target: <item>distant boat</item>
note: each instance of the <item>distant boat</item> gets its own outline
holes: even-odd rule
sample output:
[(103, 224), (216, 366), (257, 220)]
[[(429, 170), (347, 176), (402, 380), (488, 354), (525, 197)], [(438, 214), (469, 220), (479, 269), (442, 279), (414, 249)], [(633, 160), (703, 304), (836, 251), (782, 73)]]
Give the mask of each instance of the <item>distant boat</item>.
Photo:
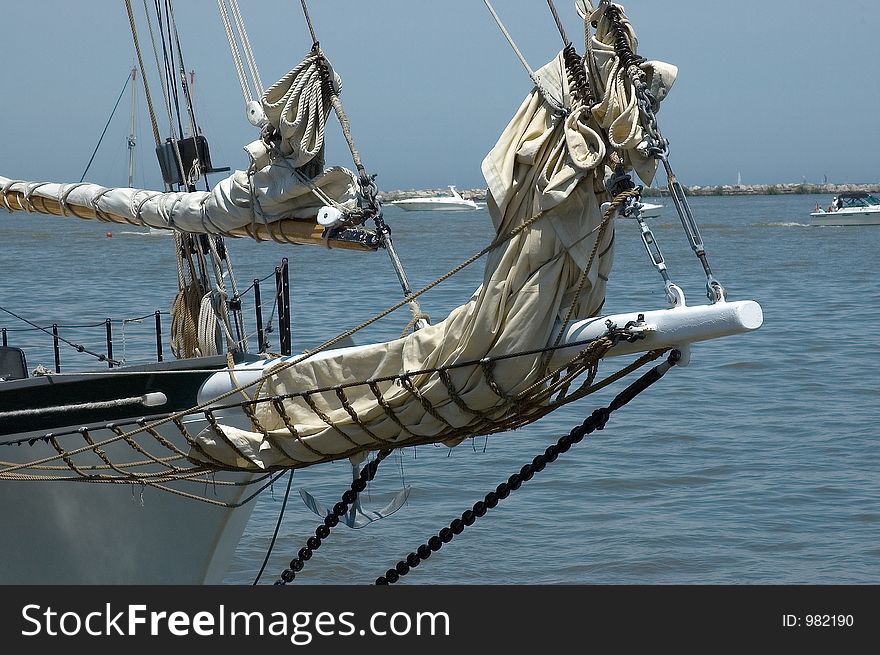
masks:
[(420, 198), (413, 198), (395, 201), (388, 203), (409, 211), (434, 211), (438, 210), (447, 211), (470, 211), (479, 209), (479, 205), (473, 200), (464, 199), (457, 191), (455, 187), (450, 185), (451, 196), (439, 196)]
[[(649, 203), (640, 203), (641, 207), (640, 212), (640, 218), (655, 218), (660, 215), (664, 205)], [(610, 204), (605, 202), (600, 209), (604, 212)], [(626, 216), (622, 214), (618, 214), (619, 217), (624, 218), (635, 218), (632, 215)]]
[(642, 207), (640, 211), (642, 218), (654, 218), (659, 216), (664, 206), (656, 204), (648, 203), (642, 203)]
[(863, 191), (841, 193), (833, 199), (831, 206), (826, 210), (821, 209), (818, 204), (815, 211), (810, 214), (811, 218), (810, 224), (820, 226), (876, 225), (880, 225), (880, 199)]

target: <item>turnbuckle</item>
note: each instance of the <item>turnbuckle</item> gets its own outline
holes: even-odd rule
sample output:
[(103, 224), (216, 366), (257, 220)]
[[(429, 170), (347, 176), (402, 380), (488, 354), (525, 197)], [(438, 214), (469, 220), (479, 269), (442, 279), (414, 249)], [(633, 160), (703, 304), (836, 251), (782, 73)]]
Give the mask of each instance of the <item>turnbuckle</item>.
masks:
[(621, 213), (626, 217), (635, 219), (639, 225), (641, 239), (651, 261), (663, 279), (666, 298), (671, 308), (684, 306), (685, 302), (683, 290), (671, 281), (665, 261), (659, 246), (651, 230), (641, 215), (641, 203), (631, 196), (627, 201)]

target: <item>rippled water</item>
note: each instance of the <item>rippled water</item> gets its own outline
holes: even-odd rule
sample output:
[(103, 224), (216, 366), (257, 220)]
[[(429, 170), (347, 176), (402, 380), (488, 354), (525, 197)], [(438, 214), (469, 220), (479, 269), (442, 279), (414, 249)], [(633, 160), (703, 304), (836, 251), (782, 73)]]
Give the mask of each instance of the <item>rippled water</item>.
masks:
[[(880, 463), (876, 391), (878, 357), (873, 329), (880, 318), (872, 261), (880, 245), (880, 227), (812, 228), (805, 224), (818, 196), (698, 197), (691, 200), (714, 271), (733, 299), (756, 299), (764, 309), (765, 325), (755, 333), (694, 345), (691, 366), (677, 369), (612, 417), (607, 427), (576, 446), (404, 579), (406, 584), (653, 583), (880, 583)], [(177, 287), (171, 238), (107, 231), (106, 225), (63, 218), (0, 216), (2, 305), (38, 323), (85, 324), (167, 310)], [(358, 531), (337, 527), (297, 579), (307, 583), (369, 583), (623, 388), (619, 383), (516, 432), (467, 442), (456, 448), (419, 447), (387, 459), (364, 502), (378, 506), (403, 485), (413, 486), (407, 505), (395, 515)], [(269, 274), (282, 257), (290, 257), (294, 350), (308, 348), (372, 315), (399, 298), (399, 287), (385, 255), (294, 248), (236, 240), (229, 243), (240, 288)], [(389, 207), (386, 216), (415, 289), (486, 245), (491, 229), (487, 213), (406, 213)], [(288, 507), (262, 582), (273, 582), (319, 523), (298, 498), (301, 487), (331, 506), (351, 480), (347, 461), (296, 472)], [(611, 312), (663, 307), (662, 284), (645, 255), (634, 224), (618, 225), (617, 252), (606, 307)], [(281, 508), (285, 483), (260, 497), (226, 581), (233, 584), (250, 584), (261, 566)], [(667, 198), (665, 214), (651, 222), (674, 280), (686, 289), (690, 305), (704, 302), (702, 274)], [(476, 289), (483, 268), (479, 263), (424, 296), (422, 306), (437, 321)], [(115, 354), (131, 361), (150, 358), (152, 345), (149, 320), (127, 324), (125, 335), (116, 334)], [(29, 363), (52, 365), (51, 341), (32, 332), (8, 332), (9, 340), (29, 346)], [(408, 319), (403, 313), (368, 329), (358, 342), (397, 337)], [(100, 350), (102, 331), (70, 329), (64, 333)], [(64, 350), (61, 362), (70, 371), (81, 356)], [(0, 327), (20, 327), (7, 314)]]

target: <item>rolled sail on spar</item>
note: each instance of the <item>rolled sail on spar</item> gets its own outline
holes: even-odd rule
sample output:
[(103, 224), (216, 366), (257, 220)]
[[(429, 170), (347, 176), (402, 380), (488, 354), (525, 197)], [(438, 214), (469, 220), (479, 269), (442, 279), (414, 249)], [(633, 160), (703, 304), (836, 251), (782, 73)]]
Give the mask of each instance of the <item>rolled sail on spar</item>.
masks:
[[(0, 176), (0, 203), (9, 210), (35, 212), (132, 225), (299, 244), (312, 244), (359, 250), (376, 250), (377, 242), (371, 231), (326, 228), (316, 220), (319, 212), (329, 206), (344, 216), (358, 210), (358, 181), (351, 171), (342, 167), (323, 169), (324, 126), (331, 106), (323, 93), (313, 54), (264, 93), (261, 103), (269, 129), (264, 129), (265, 140), (258, 140), (244, 148), (252, 158), (249, 171), (238, 171), (216, 184), (212, 191), (162, 192), (128, 188), (110, 188), (88, 183), (64, 184), (15, 180)], [(338, 76), (333, 75), (335, 92), (342, 86)]]
[[(302, 184), (284, 166), (273, 164), (253, 175), (239, 171), (215, 185), (212, 191), (163, 192), (126, 188), (111, 188), (85, 183), (65, 184), (17, 181), (0, 176), (0, 203), (11, 211), (25, 211), (139, 226), (267, 240), (293, 244), (311, 244), (358, 250), (375, 250), (367, 238), (360, 240), (344, 240), (328, 234), (316, 220), (318, 213), (327, 204), (314, 196), (312, 187)], [(331, 168), (312, 180), (313, 184), (342, 207), (350, 210), (356, 207), (357, 182), (352, 172), (343, 168)], [(263, 211), (254, 212), (255, 201)]]

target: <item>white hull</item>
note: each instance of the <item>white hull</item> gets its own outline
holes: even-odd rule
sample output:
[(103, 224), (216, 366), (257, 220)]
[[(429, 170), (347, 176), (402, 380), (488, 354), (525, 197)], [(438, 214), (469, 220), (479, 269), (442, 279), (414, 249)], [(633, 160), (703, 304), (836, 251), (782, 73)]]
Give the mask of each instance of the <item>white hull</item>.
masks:
[(642, 207), (640, 213), (643, 218), (654, 218), (659, 216), (663, 208), (663, 205), (654, 204), (650, 203), (642, 203)]
[(408, 211), (472, 211), (479, 208), (476, 202), (464, 200), (458, 200), (451, 198), (428, 198), (426, 199), (412, 199), (392, 202), (390, 204)]
[[(220, 584), (225, 576), (255, 502), (233, 509), (209, 504), (153, 488), (128, 485), (57, 481), (17, 481), (0, 481), (0, 502), (6, 509), (0, 539), (0, 584)], [(201, 482), (168, 483), (173, 489), (235, 504), (255, 492), (254, 485), (216, 486)], [(7, 449), (20, 463), (57, 455), (53, 447), (42, 442)], [(132, 458), (130, 449), (112, 445), (105, 450), (113, 462)], [(247, 481), (249, 474), (217, 473), (216, 480)], [(179, 434), (170, 430), (164, 435), (185, 449)], [(91, 432), (96, 441), (113, 435), (107, 430)], [(3, 438), (9, 441), (23, 434)], [(189, 426), (196, 433), (200, 426)]]
[(880, 225), (880, 207), (867, 210), (851, 210), (845, 209), (831, 212), (819, 211), (811, 213), (810, 224), (818, 226), (843, 226), (866, 225)]
[[(198, 388), (210, 373), (201, 369), (218, 368), (224, 357), (171, 362), (79, 375), (36, 377), (0, 383), (0, 471), (0, 498), (4, 523), (0, 536), (0, 584), (211, 584), (223, 581), (254, 505), (253, 499), (237, 509), (203, 502), (200, 497), (228, 505), (242, 504), (261, 485), (249, 472), (222, 472), (160, 483), (177, 493), (150, 486), (109, 481), (84, 481), (84, 477), (121, 481), (125, 472), (141, 475), (169, 473), (169, 466), (191, 472), (194, 465), (182, 456), (191, 448), (173, 422), (156, 428), (161, 439), (145, 432), (130, 436), (135, 448), (106, 426), (113, 423), (123, 433), (136, 431), (143, 416), (161, 416), (193, 406)], [(238, 408), (217, 411), (215, 416), (226, 424), (247, 428), (250, 424)], [(195, 437), (208, 423), (202, 413), (182, 419), (188, 433)], [(67, 455), (72, 467), (60, 457), (55, 445)], [(16, 470), (15, 464), (41, 463)], [(88, 446), (99, 444), (98, 454)], [(163, 439), (179, 452), (162, 443)]]

